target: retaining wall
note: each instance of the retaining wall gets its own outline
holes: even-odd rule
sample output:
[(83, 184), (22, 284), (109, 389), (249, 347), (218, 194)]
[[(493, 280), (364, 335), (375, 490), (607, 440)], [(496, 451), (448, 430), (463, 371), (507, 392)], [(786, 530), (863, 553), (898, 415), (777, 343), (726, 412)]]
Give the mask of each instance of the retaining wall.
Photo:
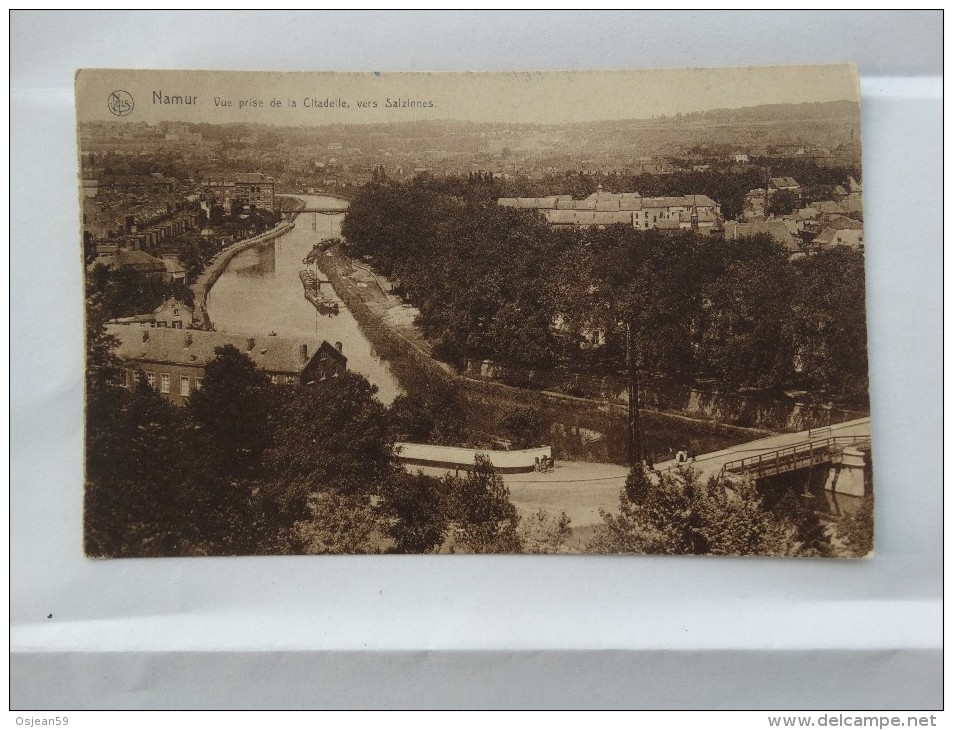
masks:
[[(869, 415), (869, 410), (853, 410), (831, 406), (803, 403), (793, 399), (775, 398), (761, 394), (748, 394), (716, 391), (684, 384), (662, 377), (641, 377), (640, 387), (641, 405), (652, 410), (739, 427), (778, 432), (794, 432), (844, 422)], [(512, 383), (535, 390), (593, 401), (622, 408), (627, 407), (627, 384), (623, 376), (576, 374), (568, 376), (549, 372), (504, 366), (488, 361), (468, 361), (465, 373), (471, 378), (501, 384)]]
[(427, 466), (451, 469), (471, 469), (474, 465), (476, 456), (481, 455), (487, 458), (499, 473), (522, 473), (534, 471), (542, 459), (551, 457), (551, 446), (544, 446), (530, 449), (506, 451), (462, 448), (403, 442), (397, 442), (394, 446), (394, 454), (403, 463), (416, 466)]
[(296, 226), (293, 219), (281, 223), (273, 229), (257, 236), (234, 243), (216, 255), (191, 287), (194, 295), (195, 307), (193, 314), (193, 325), (203, 329), (209, 330), (213, 329), (207, 310), (207, 299), (209, 291), (235, 255), (250, 247), (271, 241), (285, 234)]

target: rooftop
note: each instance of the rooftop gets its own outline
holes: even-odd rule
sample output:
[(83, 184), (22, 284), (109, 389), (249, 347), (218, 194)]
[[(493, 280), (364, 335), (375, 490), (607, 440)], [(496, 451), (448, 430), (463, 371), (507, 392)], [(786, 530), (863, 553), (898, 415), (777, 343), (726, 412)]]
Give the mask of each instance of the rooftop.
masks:
[(642, 197), (637, 193), (610, 193), (599, 191), (581, 200), (573, 200), (569, 195), (553, 196), (538, 198), (499, 198), (498, 204), (505, 207), (548, 210), (616, 212), (621, 211), (636, 211), (648, 208), (690, 207), (695, 206), (702, 208), (717, 208), (719, 203), (702, 194), (649, 198)]
[(164, 262), (140, 250), (118, 249), (115, 251), (101, 254), (87, 267), (90, 272), (98, 265), (105, 265), (108, 269), (131, 268), (140, 271), (166, 272), (166, 266)]
[(780, 243), (788, 250), (794, 252), (801, 251), (798, 242), (781, 220), (770, 220), (762, 222), (739, 223), (735, 221), (729, 221), (725, 223), (725, 240), (734, 240), (738, 238), (766, 234), (771, 236)]
[(126, 325), (107, 325), (106, 329), (108, 334), (116, 337), (120, 341), (114, 352), (121, 359), (202, 367), (216, 356), (216, 348), (231, 345), (248, 356), (258, 368), (266, 372), (287, 373), (300, 373), (320, 349), (329, 350), (346, 362), (345, 356), (325, 341), (312, 338), (290, 338), (271, 336), (254, 336), (196, 330), (182, 330), (167, 328), (150, 328)]
[(258, 183), (272, 183), (274, 182), (273, 178), (269, 177), (262, 173), (239, 173), (234, 176), (234, 181), (241, 184)]
[(828, 218), (825, 224), (828, 227), (840, 230), (863, 230), (863, 225), (861, 222), (842, 215), (835, 215)]

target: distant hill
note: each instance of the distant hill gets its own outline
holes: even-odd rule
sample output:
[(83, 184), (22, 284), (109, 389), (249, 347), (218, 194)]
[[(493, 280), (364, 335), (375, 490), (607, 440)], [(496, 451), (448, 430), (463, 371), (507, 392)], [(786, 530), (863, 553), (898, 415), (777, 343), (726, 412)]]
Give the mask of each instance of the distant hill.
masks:
[(683, 121), (700, 121), (721, 123), (728, 122), (780, 122), (827, 119), (831, 120), (852, 119), (859, 121), (860, 113), (859, 103), (845, 100), (829, 102), (807, 102), (795, 104), (772, 104), (730, 109), (722, 108), (681, 115)]

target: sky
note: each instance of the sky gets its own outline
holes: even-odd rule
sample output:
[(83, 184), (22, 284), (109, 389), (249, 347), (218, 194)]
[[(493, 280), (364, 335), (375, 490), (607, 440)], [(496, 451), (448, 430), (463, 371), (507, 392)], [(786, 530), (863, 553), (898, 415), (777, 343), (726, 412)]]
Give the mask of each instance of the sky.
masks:
[[(621, 71), (478, 73), (314, 73), (116, 70), (83, 70), (76, 73), (77, 113), (79, 121), (173, 121), (219, 123), (252, 122), (285, 125), (316, 125), (450, 119), (484, 122), (553, 124), (619, 119), (638, 119), (719, 108), (732, 108), (765, 104), (859, 100), (859, 83), (855, 68), (847, 65)], [(112, 93), (122, 91), (123, 105), (109, 104)]]

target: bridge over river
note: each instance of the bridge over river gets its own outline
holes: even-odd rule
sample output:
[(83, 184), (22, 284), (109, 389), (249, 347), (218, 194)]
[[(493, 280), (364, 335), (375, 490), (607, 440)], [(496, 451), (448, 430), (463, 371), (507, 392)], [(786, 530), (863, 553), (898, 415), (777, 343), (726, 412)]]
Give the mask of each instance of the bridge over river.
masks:
[[(613, 513), (618, 511), (618, 498), (628, 472), (627, 467), (615, 464), (556, 460), (554, 469), (550, 472), (502, 473), (503, 479), (511, 492), (511, 500), (523, 516), (531, 516), (540, 508), (553, 516), (564, 510), (580, 535), (587, 535), (594, 525), (602, 524), (600, 509)], [(836, 458), (843, 459), (851, 445), (869, 442), (871, 432), (870, 421), (869, 417), (818, 429), (777, 435), (738, 445), (727, 449), (698, 456), (687, 465), (699, 470), (703, 479), (725, 473), (730, 477), (744, 473), (757, 478), (757, 470), (751, 466), (761, 460), (763, 476), (780, 473), (784, 470), (813, 466), (826, 467)], [(844, 475), (835, 481), (834, 476), (844, 469), (830, 469), (831, 475), (826, 484), (827, 491), (862, 496), (856, 489), (863, 486), (863, 479)], [(419, 470), (440, 477), (449, 470), (445, 467), (413, 465), (407, 464), (407, 469), (412, 472)], [(679, 465), (673, 460), (656, 464), (658, 471), (672, 471)], [(863, 470), (862, 463), (848, 464), (848, 470)], [(778, 464), (779, 470), (769, 470), (770, 463)], [(744, 469), (738, 467), (741, 460), (745, 460)]]
[(313, 207), (308, 207), (284, 212), (303, 214), (309, 213), (313, 214), (336, 215), (345, 213), (349, 210), (349, 205), (341, 205), (343, 206), (334, 207), (330, 206), (317, 208)]
[[(758, 479), (816, 466), (831, 465), (863, 468), (862, 460), (858, 463), (857, 448), (869, 447), (871, 436), (871, 423), (870, 416), (822, 428), (777, 435), (738, 445), (719, 451), (698, 456), (688, 464), (702, 473), (703, 479), (712, 476), (747, 476)], [(656, 465), (659, 471), (671, 471), (679, 464), (673, 460)], [(829, 487), (838, 491), (855, 489), (843, 481), (839, 486), (835, 480)]]

